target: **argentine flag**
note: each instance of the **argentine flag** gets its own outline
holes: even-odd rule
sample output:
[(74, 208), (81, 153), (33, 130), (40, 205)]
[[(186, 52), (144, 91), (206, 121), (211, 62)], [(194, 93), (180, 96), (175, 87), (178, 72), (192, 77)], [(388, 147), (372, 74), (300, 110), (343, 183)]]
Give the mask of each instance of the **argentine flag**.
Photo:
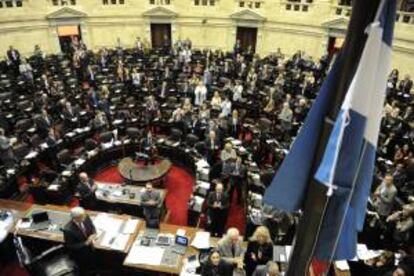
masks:
[(356, 72), (345, 97), (331, 133), (321, 162), (315, 176), (318, 181), (328, 186), (328, 193), (330, 197), (324, 217), (315, 250), (315, 258), (322, 260), (352, 259), (356, 254), (357, 232), (362, 230), (366, 211), (367, 201), (370, 193), (374, 170), (376, 150), (382, 116), (382, 111), (386, 93), (387, 76), (391, 68), (391, 47), (396, 10), (396, 0), (382, 0), (376, 17), (366, 30), (368, 37)]
[(357, 234), (362, 228), (366, 211), (366, 206), (370, 191), (375, 163), (375, 155), (386, 89), (387, 76), (390, 70), (391, 56), (391, 48), (396, 10), (396, 0), (382, 0), (374, 20), (366, 29), (367, 39), (355, 73), (351, 76), (345, 76), (341, 70), (343, 64), (346, 59), (355, 57), (346, 56), (341, 52), (324, 82), (299, 134), (296, 138), (289, 152), (264, 195), (264, 203), (268, 204), (285, 211), (292, 212), (301, 209), (309, 181), (309, 177), (314, 169), (312, 167), (325, 118), (331, 105), (331, 100), (336, 91), (338, 80), (345, 77), (350, 79), (349, 85), (339, 113), (336, 118), (320, 163), (313, 177), (328, 188), (329, 201), (325, 210), (322, 224), (319, 228), (318, 238), (313, 255), (320, 260), (340, 260), (353, 258), (356, 252)]

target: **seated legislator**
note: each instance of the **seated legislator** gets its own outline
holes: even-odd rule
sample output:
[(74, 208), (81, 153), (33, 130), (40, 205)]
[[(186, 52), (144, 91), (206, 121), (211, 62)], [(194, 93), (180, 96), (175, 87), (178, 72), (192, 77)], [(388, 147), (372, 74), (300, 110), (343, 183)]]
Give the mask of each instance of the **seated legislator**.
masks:
[(93, 258), (93, 243), (97, 237), (97, 232), (95, 227), (92, 221), (85, 211), (82, 207), (76, 207), (71, 210), (71, 219), (64, 227), (63, 234), (64, 232), (64, 240), (65, 246), (68, 250), (70, 255), (73, 259), (78, 265), (82, 272), (84, 270), (86, 271), (94, 265)]
[(210, 192), (207, 199), (209, 216), (211, 229), (210, 230), (212, 236), (220, 237), (223, 233), (226, 222), (227, 211), (229, 207), (230, 201), (228, 195), (223, 190), (223, 183), (217, 183), (214, 191)]
[(266, 265), (269, 261), (273, 260), (273, 246), (268, 228), (264, 226), (259, 226), (256, 230), (253, 235), (249, 240), (247, 249), (245, 255), (244, 260), (246, 272), (248, 276), (252, 274), (255, 270), (258, 265)]
[(143, 207), (143, 214), (148, 227), (151, 228), (158, 228), (159, 224), (160, 216), (160, 210), (159, 206), (161, 203), (161, 197), (159, 193), (159, 192), (153, 190), (153, 186), (152, 183), (148, 182), (145, 187), (145, 192), (142, 194), (141, 199), (141, 204)]
[(94, 180), (90, 178), (89, 177), (86, 172), (81, 172), (79, 175), (79, 182), (76, 188), (78, 194), (79, 194), (81, 206), (87, 209), (93, 209), (96, 205), (96, 199), (95, 192), (97, 188), (96, 184), (94, 184)]
[(219, 251), (213, 249), (209, 255), (208, 260), (202, 266), (202, 270), (201, 275), (204, 276), (232, 276), (233, 274), (232, 270), (232, 266), (227, 262), (221, 258)]
[(228, 229), (226, 234), (218, 243), (218, 250), (223, 260), (224, 260), (233, 265), (234, 269), (233, 270), (233, 275), (235, 276), (239, 275), (243, 275), (246, 273), (243, 269), (243, 261), (244, 257), (245, 249), (243, 249), (242, 244), (243, 240), (239, 233), (238, 229), (233, 227)]

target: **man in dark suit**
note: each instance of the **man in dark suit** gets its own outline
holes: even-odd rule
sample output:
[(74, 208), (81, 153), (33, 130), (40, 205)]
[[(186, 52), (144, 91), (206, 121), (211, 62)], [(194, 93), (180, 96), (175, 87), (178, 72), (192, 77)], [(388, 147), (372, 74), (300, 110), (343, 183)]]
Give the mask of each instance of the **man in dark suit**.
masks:
[(222, 183), (217, 183), (214, 191), (210, 192), (208, 196), (208, 209), (211, 227), (210, 231), (212, 235), (217, 237), (222, 236), (226, 222), (227, 211), (229, 207), (230, 203), (228, 195), (224, 192)]
[(215, 163), (216, 159), (217, 152), (219, 149), (220, 148), (219, 141), (216, 136), (216, 135), (215, 131), (211, 130), (209, 133), (208, 137), (205, 142), (207, 155), (207, 160), (210, 165), (212, 165)]
[(16, 66), (18, 66), (20, 62), (20, 55), (19, 51), (13, 48), (13, 46), (9, 46), (9, 50), (7, 52), (7, 56), (10, 61)]
[(75, 128), (78, 124), (79, 118), (79, 114), (78, 109), (73, 107), (69, 101), (65, 103), (65, 108), (64, 108), (62, 116), (63, 116), (65, 127), (65, 129), (69, 130)]
[(237, 200), (238, 204), (240, 204), (243, 198), (242, 193), (244, 185), (244, 181), (246, 177), (247, 170), (245, 165), (242, 164), (242, 159), (238, 156), (235, 161), (231, 163), (231, 168), (229, 172), (229, 179), (230, 187), (229, 196), (232, 197), (234, 191), (236, 188), (237, 194)]
[(76, 207), (71, 210), (71, 219), (65, 226), (63, 230), (64, 236), (64, 241), (65, 245), (69, 252), (71, 256), (78, 265), (82, 272), (84, 273), (94, 265), (93, 256), (93, 243), (97, 238), (96, 229), (92, 221), (85, 211), (82, 207)]
[(36, 125), (38, 129), (39, 135), (44, 138), (47, 137), (50, 131), (53, 124), (51, 116), (50, 117), (46, 109), (42, 109), (41, 114), (36, 120)]
[(97, 188), (98, 187), (94, 184), (94, 180), (90, 178), (89, 177), (85, 172), (81, 172), (79, 175), (79, 183), (76, 188), (78, 195), (79, 193), (81, 205), (85, 208), (90, 209), (95, 209), (96, 203), (96, 199), (95, 192)]
[(141, 204), (143, 208), (143, 212), (147, 225), (147, 227), (156, 228), (158, 227), (159, 223), (160, 215), (160, 211), (161, 197), (158, 191), (154, 191), (153, 188), (152, 183), (148, 182), (145, 187), (145, 191), (141, 196)]

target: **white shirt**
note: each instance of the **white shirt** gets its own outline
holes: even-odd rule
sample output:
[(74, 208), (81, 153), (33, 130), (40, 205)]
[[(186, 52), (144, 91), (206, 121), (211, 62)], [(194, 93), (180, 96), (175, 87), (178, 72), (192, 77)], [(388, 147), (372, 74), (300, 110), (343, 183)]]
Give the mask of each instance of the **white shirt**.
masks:
[(230, 115), (231, 114), (232, 104), (230, 101), (226, 100), (222, 102), (221, 107), (222, 111), (221, 114), (226, 117)]
[(202, 105), (205, 100), (206, 100), (207, 96), (207, 90), (206, 86), (202, 85), (203, 86), (198, 85), (195, 90), (194, 92), (195, 94), (195, 105), (198, 105), (196, 106)]

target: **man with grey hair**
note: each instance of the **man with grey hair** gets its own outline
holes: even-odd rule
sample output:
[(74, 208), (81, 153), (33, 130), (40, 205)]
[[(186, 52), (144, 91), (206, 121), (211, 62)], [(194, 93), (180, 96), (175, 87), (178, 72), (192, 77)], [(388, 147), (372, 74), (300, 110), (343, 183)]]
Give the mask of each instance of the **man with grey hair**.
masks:
[(82, 207), (76, 207), (71, 209), (71, 219), (65, 226), (63, 231), (64, 235), (64, 241), (65, 245), (74, 261), (77, 263), (80, 269), (89, 269), (93, 263), (93, 244), (97, 237), (96, 229), (92, 221), (85, 211)]
[(243, 240), (239, 233), (239, 229), (232, 227), (227, 230), (226, 234), (218, 243), (218, 250), (222, 259), (228, 262), (234, 266), (233, 275), (244, 275), (245, 273), (243, 269), (243, 262), (245, 250), (242, 245)]
[(95, 192), (97, 189), (97, 187), (93, 179), (90, 178), (87, 173), (83, 172), (82, 171), (79, 175), (79, 182), (76, 188), (78, 194), (79, 194), (81, 206), (88, 209), (95, 209), (96, 205), (96, 199)]

